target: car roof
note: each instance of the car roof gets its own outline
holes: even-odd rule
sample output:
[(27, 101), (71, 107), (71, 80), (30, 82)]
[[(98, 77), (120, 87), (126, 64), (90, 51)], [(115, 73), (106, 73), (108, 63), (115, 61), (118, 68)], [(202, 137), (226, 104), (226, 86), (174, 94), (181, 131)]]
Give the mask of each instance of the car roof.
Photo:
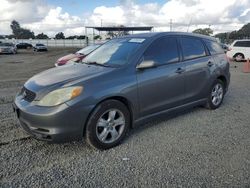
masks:
[(151, 32), (147, 33), (143, 33), (128, 35), (121, 37), (124, 38), (132, 38), (136, 37), (141, 38), (148, 38), (155, 37), (176, 35), (185, 36), (192, 36), (201, 38), (210, 40), (217, 41), (216, 38), (209, 36), (193, 33), (185, 32), (184, 32)]
[(233, 42), (242, 41), (250, 41), (250, 39), (238, 39)]

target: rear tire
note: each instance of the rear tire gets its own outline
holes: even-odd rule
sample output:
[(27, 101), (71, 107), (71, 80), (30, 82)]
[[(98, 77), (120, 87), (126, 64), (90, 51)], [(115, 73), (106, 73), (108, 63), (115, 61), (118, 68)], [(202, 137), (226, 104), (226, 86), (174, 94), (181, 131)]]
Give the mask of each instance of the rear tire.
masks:
[(97, 149), (103, 150), (111, 148), (116, 146), (120, 144), (120, 143), (124, 138), (129, 128), (130, 124), (130, 115), (129, 111), (125, 105), (121, 102), (116, 100), (108, 100), (99, 104), (94, 110), (90, 116), (86, 126), (85, 137), (88, 144), (93, 147)]
[(209, 109), (217, 109), (222, 103), (224, 98), (225, 92), (225, 86), (224, 82), (219, 79), (217, 79), (213, 84), (209, 92), (206, 106)]
[(244, 60), (244, 55), (242, 53), (238, 53), (234, 55), (234, 59), (236, 62), (240, 62)]

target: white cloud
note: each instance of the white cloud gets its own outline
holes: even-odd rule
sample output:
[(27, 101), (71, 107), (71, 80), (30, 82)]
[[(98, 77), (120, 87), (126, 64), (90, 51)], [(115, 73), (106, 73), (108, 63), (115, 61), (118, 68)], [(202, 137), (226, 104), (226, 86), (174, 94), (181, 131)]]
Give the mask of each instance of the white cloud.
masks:
[(18, 0), (1, 0), (0, 13), (0, 33), (10, 33), (10, 22), (14, 19), (16, 19), (22, 23), (34, 22), (39, 21), (44, 17), (49, 9), (49, 6), (43, 3), (42, 1), (38, 0), (30, 1), (32, 0), (26, 0), (22, 1)]
[[(99, 11), (99, 7), (96, 8), (91, 18), (95, 24), (100, 23), (99, 19), (103, 19), (107, 25), (116, 25), (120, 24), (129, 25), (150, 25), (155, 26), (155, 31), (168, 31), (171, 18), (173, 22), (173, 29), (176, 30), (186, 31), (189, 24), (191, 22), (190, 30), (192, 30), (201, 27), (210, 27), (216, 31), (219, 32), (234, 30), (238, 27), (238, 29), (247, 22), (250, 22), (250, 11), (247, 9), (250, 5), (250, 0), (209, 0), (171, 0), (167, 2), (161, 7), (155, 3), (150, 3), (142, 5), (138, 5), (133, 2), (135, 1), (128, 0), (130, 1), (125, 1), (119, 6), (115, 7), (119, 12), (118, 17), (113, 11), (114, 7), (102, 7), (103, 11)], [(98, 15), (94, 13), (98, 11)]]
[(27, 24), (24, 24), (25, 27), (29, 28), (36, 33), (42, 32), (46, 33), (51, 36), (54, 36), (57, 32), (61, 31), (65, 32), (66, 35), (70, 35), (74, 33), (80, 33), (79, 31), (85, 30), (83, 28), (83, 24), (82, 19), (76, 16), (72, 16), (65, 12), (63, 12), (61, 7), (57, 7), (55, 8), (51, 8), (47, 14), (41, 21)]
[(142, 5), (137, 4), (135, 0), (121, 0), (119, 5), (111, 7), (104, 6), (96, 7), (93, 12), (84, 17), (77, 16), (73, 16), (66, 12), (60, 7), (56, 7), (49, 5), (43, 0), (1, 0), (0, 13), (0, 34), (7, 33), (11, 33), (10, 27), (9, 27), (11, 20), (15, 19), (20, 22), (21, 25), (32, 30), (37, 34), (43, 32), (51, 36), (60, 31), (64, 32), (65, 35), (84, 34), (85, 30), (84, 25), (100, 26), (101, 22), (105, 26), (123, 25), (130, 26), (154, 26), (156, 31), (168, 31), (170, 19), (173, 21), (173, 30), (186, 31), (190, 22), (191, 22), (189, 31), (210, 26), (215, 32), (224, 32), (238, 29), (244, 24), (250, 21), (250, 0), (170, 0), (161, 6), (157, 3), (147, 3)]

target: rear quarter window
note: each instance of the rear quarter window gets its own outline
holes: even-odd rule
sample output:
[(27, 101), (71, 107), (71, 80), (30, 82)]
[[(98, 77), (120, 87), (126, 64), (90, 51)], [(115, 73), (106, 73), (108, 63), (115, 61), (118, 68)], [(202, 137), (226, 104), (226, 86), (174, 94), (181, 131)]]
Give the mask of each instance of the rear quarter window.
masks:
[(211, 55), (224, 53), (224, 51), (221, 46), (221, 45), (214, 41), (208, 40), (204, 40), (205, 43)]
[(206, 56), (206, 52), (204, 46), (202, 42), (199, 38), (191, 37), (182, 37), (181, 40), (181, 44), (184, 60), (188, 60), (197, 58)]

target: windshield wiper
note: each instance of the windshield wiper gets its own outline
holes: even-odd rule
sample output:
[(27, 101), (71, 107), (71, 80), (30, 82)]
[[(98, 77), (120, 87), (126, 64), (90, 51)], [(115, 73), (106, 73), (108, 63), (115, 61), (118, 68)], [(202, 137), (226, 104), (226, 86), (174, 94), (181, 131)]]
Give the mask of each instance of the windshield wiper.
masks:
[(98, 63), (94, 61), (93, 62), (89, 61), (85, 62), (82, 62), (89, 65), (96, 65), (106, 67), (111, 67), (109, 65), (105, 64)]

